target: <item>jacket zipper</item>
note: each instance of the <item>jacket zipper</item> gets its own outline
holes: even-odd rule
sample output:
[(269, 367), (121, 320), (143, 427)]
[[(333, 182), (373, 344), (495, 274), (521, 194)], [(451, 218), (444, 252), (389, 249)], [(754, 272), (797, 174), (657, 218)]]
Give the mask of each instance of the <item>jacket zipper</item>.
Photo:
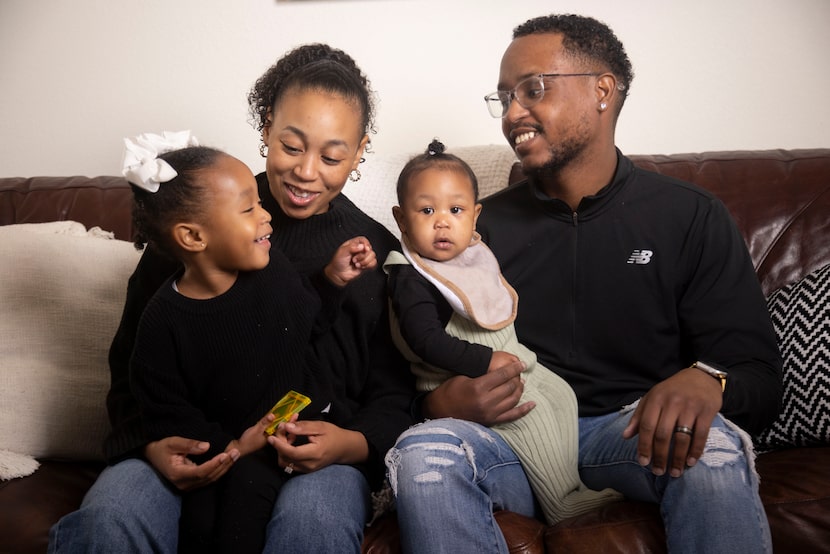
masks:
[(579, 219), (577, 211), (572, 211), (572, 223), (575, 230), (573, 237), (572, 260), (572, 279), (571, 302), (571, 345), (569, 357), (573, 363), (577, 355), (576, 346), (577, 339), (576, 335), (577, 323), (576, 319), (578, 275), (577, 258), (578, 260), (578, 235)]

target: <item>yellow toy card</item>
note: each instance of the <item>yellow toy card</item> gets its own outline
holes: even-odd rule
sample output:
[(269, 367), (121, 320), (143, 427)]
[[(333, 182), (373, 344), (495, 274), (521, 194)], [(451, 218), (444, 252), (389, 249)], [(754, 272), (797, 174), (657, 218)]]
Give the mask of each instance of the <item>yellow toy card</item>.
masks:
[(282, 422), (287, 422), (293, 414), (297, 413), (310, 404), (311, 400), (304, 395), (292, 390), (287, 393), (278, 401), (270, 411), (276, 418), (265, 430), (265, 434), (272, 435), (276, 432), (277, 426)]

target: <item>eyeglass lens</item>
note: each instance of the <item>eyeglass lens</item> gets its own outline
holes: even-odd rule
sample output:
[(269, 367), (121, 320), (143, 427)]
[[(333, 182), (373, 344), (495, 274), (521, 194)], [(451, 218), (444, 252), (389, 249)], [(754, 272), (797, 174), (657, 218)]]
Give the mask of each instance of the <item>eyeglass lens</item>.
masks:
[(541, 76), (532, 76), (518, 83), (512, 91), (499, 91), (490, 95), (486, 98), (489, 111), (493, 117), (500, 118), (506, 114), (513, 98), (524, 108), (530, 108), (539, 102), (543, 98), (545, 91), (543, 79)]

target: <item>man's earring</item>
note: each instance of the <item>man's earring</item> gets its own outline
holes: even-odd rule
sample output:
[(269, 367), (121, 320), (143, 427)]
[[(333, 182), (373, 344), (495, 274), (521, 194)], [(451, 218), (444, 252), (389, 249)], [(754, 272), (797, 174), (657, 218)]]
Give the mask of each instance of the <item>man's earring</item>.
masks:
[(349, 180), (353, 182), (356, 182), (360, 180), (361, 176), (362, 176), (361, 173), (358, 169), (354, 169), (350, 172), (349, 176)]
[(607, 107), (607, 105), (605, 102), (601, 102), (599, 106), (600, 111), (605, 111)]
[(267, 158), (267, 145), (262, 141), (259, 147), (259, 152), (262, 158)]

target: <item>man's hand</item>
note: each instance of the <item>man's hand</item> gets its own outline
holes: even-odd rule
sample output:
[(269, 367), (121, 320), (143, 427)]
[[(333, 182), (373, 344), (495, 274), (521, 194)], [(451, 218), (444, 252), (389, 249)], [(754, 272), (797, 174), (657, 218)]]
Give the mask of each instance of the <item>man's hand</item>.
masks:
[(204, 486), (217, 480), (229, 469), (239, 456), (238, 450), (233, 450), (219, 454), (210, 460), (199, 465), (195, 464), (188, 456), (203, 454), (209, 449), (209, 443), (180, 437), (168, 437), (161, 440), (152, 442), (145, 446), (144, 454), (149, 463), (179, 490), (184, 492)]
[(536, 406), (534, 402), (518, 404), (523, 392), (523, 383), (521, 375), (525, 368), (521, 362), (516, 360), (502, 367), (490, 369), (487, 374), (476, 378), (461, 376), (452, 377), (428, 394), (424, 400), (423, 409), (425, 415), (431, 418), (452, 417), (472, 421), (487, 426), (516, 420), (525, 415)]
[[(702, 456), (711, 424), (722, 406), (722, 391), (719, 382), (696, 368), (686, 368), (652, 388), (640, 401), (627, 427), (623, 432), (623, 437), (629, 439), (639, 434), (638, 447), (639, 463), (644, 466), (651, 464), (654, 475), (663, 475), (666, 470), (670, 445), (674, 440), (674, 452), (669, 464), (672, 477), (679, 477), (687, 466), (692, 467)], [(678, 427), (692, 429), (691, 434), (675, 431)]]

